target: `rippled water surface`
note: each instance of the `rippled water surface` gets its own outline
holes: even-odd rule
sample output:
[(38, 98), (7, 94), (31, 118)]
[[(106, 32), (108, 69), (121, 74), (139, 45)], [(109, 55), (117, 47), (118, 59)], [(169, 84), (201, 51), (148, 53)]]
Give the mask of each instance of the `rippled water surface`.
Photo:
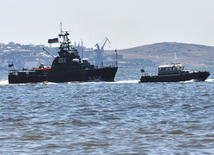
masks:
[(1, 100), (0, 107), (0, 154), (177, 154), (213, 154), (214, 150), (214, 82), (212, 72), (212, 68), (206, 69), (211, 72), (211, 76), (204, 82), (193, 82), (193, 81), (173, 83), (138, 83), (140, 76), (140, 69), (130, 68), (120, 68), (114, 82), (82, 83), (77, 83), (17, 84), (9, 85), (7, 81), (7, 72), (0, 72), (0, 96)]

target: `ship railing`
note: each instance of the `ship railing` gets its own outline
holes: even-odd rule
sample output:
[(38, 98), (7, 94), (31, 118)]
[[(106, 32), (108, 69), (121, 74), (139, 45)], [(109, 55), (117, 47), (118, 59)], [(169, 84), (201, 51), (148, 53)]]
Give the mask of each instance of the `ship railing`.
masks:
[(18, 70), (14, 70), (16, 69), (12, 70), (9, 70), (8, 73), (10, 75), (18, 75)]
[(142, 72), (142, 76), (155, 76), (155, 74), (151, 73), (144, 72), (143, 74)]
[(111, 64), (107, 63), (103, 63), (99, 65), (97, 64), (95, 64), (95, 68), (103, 68), (110, 67), (108, 68), (112, 67), (116, 67), (118, 66), (114, 63)]

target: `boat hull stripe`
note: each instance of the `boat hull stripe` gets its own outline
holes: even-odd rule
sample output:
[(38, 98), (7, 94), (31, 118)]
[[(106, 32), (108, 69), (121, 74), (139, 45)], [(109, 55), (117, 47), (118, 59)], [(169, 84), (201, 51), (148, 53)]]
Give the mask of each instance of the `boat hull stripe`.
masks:
[(85, 81), (86, 79), (86, 70), (83, 70), (81, 76), (81, 81)]

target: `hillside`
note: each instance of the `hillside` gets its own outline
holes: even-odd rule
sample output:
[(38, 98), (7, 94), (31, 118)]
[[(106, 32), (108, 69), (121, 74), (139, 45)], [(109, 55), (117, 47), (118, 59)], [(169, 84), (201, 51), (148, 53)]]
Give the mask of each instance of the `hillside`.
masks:
[(198, 66), (209, 66), (214, 65), (214, 47), (210, 46), (198, 45), (194, 44), (190, 44), (171, 42), (162, 42), (164, 43), (159, 43), (148, 45), (141, 46), (133, 48), (127, 49), (118, 50), (118, 54), (123, 55), (124, 60), (137, 59), (148, 59), (158, 65), (161, 64), (167, 64), (174, 61), (175, 59), (175, 54), (177, 58), (175, 62), (179, 62), (185, 65)]
[[(159, 43), (148, 45), (141, 46), (133, 48), (128, 49), (124, 49), (118, 50), (118, 59), (119, 67), (128, 66), (145, 66), (149, 67), (156, 66), (163, 64), (167, 64), (171, 62), (179, 62), (185, 65), (194, 66), (214, 66), (214, 47), (201, 45), (180, 43), (172, 42), (162, 42), (164, 43)], [(32, 62), (42, 63), (45, 65), (51, 65), (53, 58), (41, 49), (45, 48), (49, 51), (56, 56), (59, 48), (50, 48), (43, 45), (32, 45), (34, 44), (27, 45), (23, 45), (11, 42), (7, 44), (0, 44), (0, 70), (4, 70), (8, 69), (8, 65), (11, 61), (15, 64), (16, 68), (22, 68)], [(80, 51), (80, 55), (83, 55), (88, 58), (92, 64), (96, 64), (96, 53), (93, 48), (87, 48), (83, 47), (83, 50), (78, 46), (74, 46)], [(104, 51), (103, 54), (103, 58), (104, 64), (115, 64), (115, 51)], [(175, 61), (175, 54), (177, 58)]]

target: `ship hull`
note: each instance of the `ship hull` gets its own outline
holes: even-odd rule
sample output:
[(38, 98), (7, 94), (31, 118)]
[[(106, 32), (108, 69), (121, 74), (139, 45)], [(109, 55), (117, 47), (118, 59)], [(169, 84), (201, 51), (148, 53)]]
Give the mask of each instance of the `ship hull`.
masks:
[(210, 73), (206, 71), (204, 72), (196, 72), (183, 75), (166, 76), (142, 76), (140, 80), (140, 83), (145, 82), (174, 82), (185, 81), (192, 80), (201, 81), (205, 81), (210, 74)]
[(46, 75), (36, 76), (22, 76), (16, 75), (18, 76), (14, 75), (8, 75), (8, 81), (10, 84), (23, 83), (35, 83), (42, 82), (46, 81), (47, 77)]
[(117, 71), (117, 67), (107, 67), (105, 68), (80, 70), (76, 70), (68, 71), (70, 70), (62, 71), (52, 71), (48, 73), (48, 76), (47, 81), (52, 82), (62, 82), (79, 81), (81, 82), (86, 81), (114, 81), (115, 76)]
[(77, 81), (81, 82), (88, 81), (114, 81), (115, 76), (118, 68), (116, 67), (108, 67), (104, 68), (100, 68), (85, 70), (75, 70), (53, 71), (51, 70), (44, 74), (41, 74), (37, 75), (36, 73), (20, 75), (13, 75), (9, 74), (8, 76), (8, 80), (10, 84), (17, 83), (34, 83), (47, 81), (48, 82), (68, 82)]

